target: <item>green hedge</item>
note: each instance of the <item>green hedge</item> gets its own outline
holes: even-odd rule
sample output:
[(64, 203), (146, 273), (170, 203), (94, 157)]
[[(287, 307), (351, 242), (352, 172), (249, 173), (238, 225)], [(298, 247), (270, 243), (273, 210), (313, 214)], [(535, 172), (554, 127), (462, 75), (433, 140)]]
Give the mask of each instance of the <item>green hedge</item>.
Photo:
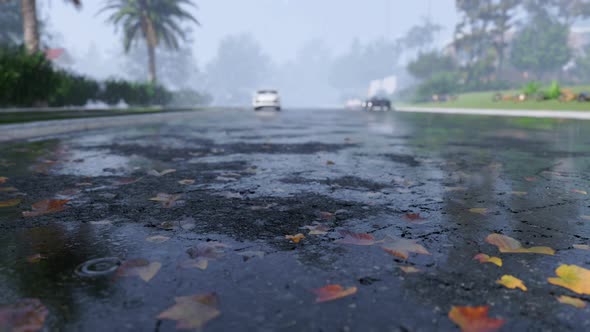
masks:
[(99, 82), (86, 77), (55, 69), (43, 54), (28, 55), (22, 48), (0, 48), (0, 107), (60, 106), (83, 106), (90, 100), (102, 101), (112, 106), (124, 100), (127, 104), (135, 106), (165, 105), (171, 102), (174, 96), (171, 92), (160, 86), (144, 83), (138, 83), (119, 80), (108, 80), (104, 82)]

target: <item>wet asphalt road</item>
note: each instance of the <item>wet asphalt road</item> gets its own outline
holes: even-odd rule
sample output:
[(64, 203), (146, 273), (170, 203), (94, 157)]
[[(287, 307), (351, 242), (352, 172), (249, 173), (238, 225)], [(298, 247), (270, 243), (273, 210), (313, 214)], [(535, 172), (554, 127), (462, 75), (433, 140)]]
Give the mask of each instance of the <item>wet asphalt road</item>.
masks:
[[(49, 331), (174, 331), (175, 321), (155, 318), (175, 303), (174, 297), (217, 293), (219, 315), (205, 324), (204, 331), (458, 331), (447, 315), (452, 306), (490, 306), (490, 316), (506, 319), (503, 331), (532, 330), (580, 331), (590, 329), (590, 308), (579, 309), (557, 302), (557, 295), (590, 298), (547, 283), (561, 263), (590, 267), (590, 252), (573, 248), (574, 244), (590, 244), (590, 209), (586, 192), (590, 187), (590, 122), (531, 119), (310, 110), (288, 110), (282, 113), (239, 111), (198, 112), (189, 120), (81, 133), (0, 145), (0, 175), (8, 178), (2, 187), (15, 187), (17, 191), (0, 192), (0, 201), (21, 197), (21, 205), (0, 209), (0, 303), (15, 303), (24, 298), (38, 298), (49, 310), (45, 327)], [(378, 246), (343, 245), (341, 231), (370, 234), (377, 240), (389, 237), (413, 239), (431, 253), (395, 257)], [(79, 266), (86, 261), (108, 257), (127, 263), (139, 259), (162, 265), (148, 281), (116, 271), (95, 276)], [(495, 232), (520, 240), (525, 246), (548, 246), (557, 250), (555, 256), (528, 254), (502, 254), (484, 239)], [(331, 284), (357, 288), (357, 293), (335, 301), (316, 304), (313, 290)], [(64, 211), (26, 218), (21, 215), (37, 201), (54, 198), (69, 199)], [(505, 273), (522, 279), (529, 291), (510, 290), (495, 283)], [(480, 252), (503, 258), (503, 267), (480, 263), (472, 258)], [(149, 201), (160, 193), (179, 195), (169, 202)], [(308, 225), (322, 225), (325, 235), (309, 235)], [(284, 237), (300, 233), (307, 236), (297, 245)], [(413, 267), (421, 271), (407, 274), (400, 267)], [(177, 171), (159, 176), (153, 172), (170, 169)]]

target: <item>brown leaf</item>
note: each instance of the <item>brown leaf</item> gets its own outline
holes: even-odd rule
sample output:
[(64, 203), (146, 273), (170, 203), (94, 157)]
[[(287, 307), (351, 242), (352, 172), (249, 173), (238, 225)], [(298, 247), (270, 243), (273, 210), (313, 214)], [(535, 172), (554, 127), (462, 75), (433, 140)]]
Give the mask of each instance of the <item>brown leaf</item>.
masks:
[(383, 244), (381, 246), (383, 250), (394, 256), (404, 259), (408, 259), (410, 253), (415, 253), (419, 254), (430, 255), (430, 253), (424, 247), (413, 240), (406, 239), (400, 238), (386, 237)]
[(70, 200), (65, 199), (63, 200), (46, 200), (40, 201), (32, 205), (32, 211), (26, 211), (21, 214), (26, 217), (34, 217), (46, 214), (59, 212), (66, 209), (66, 205)]
[(355, 294), (357, 291), (357, 287), (352, 287), (345, 289), (340, 285), (329, 285), (322, 288), (312, 290), (316, 295), (316, 303), (319, 303), (331, 301)]
[(218, 309), (218, 299), (216, 293), (212, 293), (208, 294), (175, 298), (176, 304), (158, 315), (156, 318), (160, 320), (165, 319), (177, 321), (176, 329), (182, 329), (193, 330), (201, 328), (209, 321), (218, 317), (221, 313)]
[(486, 239), (487, 242), (493, 245), (497, 246), (501, 253), (530, 253), (551, 255), (555, 255), (555, 250), (551, 248), (547, 247), (541, 247), (523, 248), (522, 244), (518, 241), (510, 237), (504, 235), (498, 234), (490, 234)]
[(19, 205), (22, 201), (22, 200), (18, 198), (14, 198), (6, 201), (0, 201), (0, 208), (14, 207), (15, 206)]
[(303, 234), (299, 233), (300, 234), (292, 235), (285, 235), (285, 239), (291, 240), (292, 242), (297, 244), (298, 243), (306, 237)]
[(0, 304), (0, 331), (13, 332), (34, 332), (39, 331), (43, 328), (48, 312), (47, 308), (37, 299), (23, 299), (16, 303), (12, 304)]
[(491, 332), (496, 331), (502, 327), (505, 323), (505, 320), (501, 319), (491, 318), (488, 316), (489, 310), (489, 306), (475, 307), (461, 307), (453, 306), (448, 316), (456, 324), (460, 327), (463, 332)]
[(148, 200), (153, 201), (155, 201), (161, 203), (162, 207), (167, 208), (171, 208), (177, 205), (177, 201), (181, 198), (182, 194), (174, 194), (158, 193), (156, 197), (153, 197)]
[(117, 276), (122, 277), (127, 277), (136, 276), (142, 279), (143, 281), (148, 282), (157, 274), (161, 267), (161, 263), (157, 262), (150, 262), (144, 259), (135, 259), (126, 261), (118, 268), (117, 272)]
[(377, 242), (371, 234), (354, 233), (349, 231), (340, 231), (339, 233), (345, 238), (334, 241), (337, 243), (353, 245), (365, 246), (369, 246), (373, 245)]

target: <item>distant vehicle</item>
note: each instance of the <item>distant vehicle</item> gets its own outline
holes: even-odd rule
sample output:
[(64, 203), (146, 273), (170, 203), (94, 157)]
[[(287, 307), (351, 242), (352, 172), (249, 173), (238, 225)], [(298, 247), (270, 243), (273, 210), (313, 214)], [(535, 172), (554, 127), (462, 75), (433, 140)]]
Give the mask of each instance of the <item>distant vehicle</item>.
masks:
[(256, 111), (260, 110), (264, 108), (272, 108), (278, 111), (282, 110), (281, 109), (281, 104), (279, 95), (276, 90), (260, 90), (256, 92), (253, 101), (253, 107)]
[(363, 101), (360, 99), (350, 99), (346, 101), (346, 108), (349, 109), (359, 109), (363, 108)]
[(389, 99), (378, 97), (374, 97), (369, 99), (362, 103), (362, 106), (365, 110), (370, 111), (374, 111), (378, 110), (383, 111), (388, 111), (392, 110), (392, 107), (391, 102)]

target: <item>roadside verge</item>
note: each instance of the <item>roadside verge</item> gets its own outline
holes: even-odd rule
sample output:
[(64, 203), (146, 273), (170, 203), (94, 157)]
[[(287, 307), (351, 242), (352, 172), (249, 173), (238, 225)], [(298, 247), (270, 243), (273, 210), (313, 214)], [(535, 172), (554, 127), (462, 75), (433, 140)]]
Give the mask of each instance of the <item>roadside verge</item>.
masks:
[(420, 113), (451, 114), (495, 116), (520, 117), (543, 118), (568, 119), (590, 120), (590, 112), (580, 111), (563, 111), (541, 110), (519, 110), (485, 109), (450, 108), (409, 107), (402, 107), (396, 110), (400, 112)]

